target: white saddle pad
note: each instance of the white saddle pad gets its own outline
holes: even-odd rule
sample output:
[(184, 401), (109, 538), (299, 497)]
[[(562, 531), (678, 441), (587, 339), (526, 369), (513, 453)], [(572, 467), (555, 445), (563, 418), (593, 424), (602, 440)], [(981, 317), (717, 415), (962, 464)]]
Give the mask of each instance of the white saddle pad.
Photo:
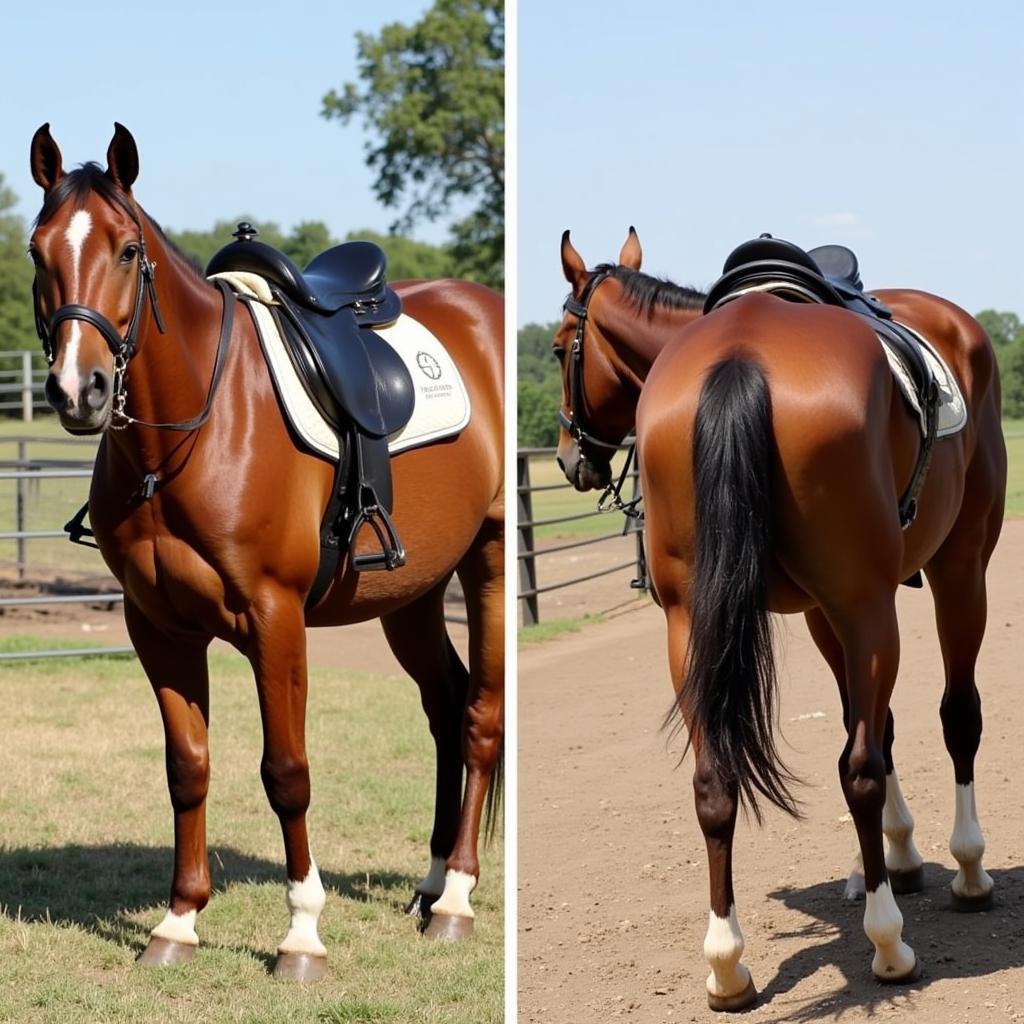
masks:
[[(423, 325), (404, 313), (393, 324), (373, 329), (396, 350), (407, 365), (414, 384), (415, 400), (413, 415), (404, 428), (389, 436), (389, 453), (394, 454), (457, 434), (469, 423), (471, 415), (470, 401), (461, 376), (450, 355), (438, 339)], [(340, 457), (337, 436), (310, 399), (292, 363), (268, 306), (276, 304), (267, 281), (258, 275), (244, 272), (229, 272), (212, 276), (226, 281), (237, 293), (251, 297), (261, 346), (271, 372), (279, 399), (294, 430), (309, 447), (335, 461)]]
[[(941, 438), (954, 435), (963, 429), (967, 421), (967, 410), (961, 389), (954, 375), (944, 360), (926, 338), (912, 328), (901, 322), (901, 326), (912, 332), (921, 344), (923, 354), (931, 369), (938, 387), (939, 399), (936, 437)], [(916, 413), (921, 423), (922, 433), (926, 433), (926, 422), (911, 378), (899, 357), (883, 336), (878, 335), (894, 375), (906, 400)]]

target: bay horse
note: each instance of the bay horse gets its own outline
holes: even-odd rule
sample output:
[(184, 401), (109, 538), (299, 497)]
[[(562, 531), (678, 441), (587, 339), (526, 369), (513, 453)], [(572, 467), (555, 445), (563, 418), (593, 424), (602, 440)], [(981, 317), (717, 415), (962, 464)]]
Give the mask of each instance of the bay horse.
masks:
[[(93, 163), (65, 173), (59, 148), (44, 124), (31, 141), (31, 170), (45, 197), (31, 239), (37, 318), (51, 362), (45, 393), (67, 431), (101, 436), (89, 497), (90, 520), (104, 560), (123, 587), (125, 624), (158, 701), (165, 729), (167, 778), (174, 818), (174, 862), (169, 907), (138, 960), (155, 966), (191, 960), (198, 943), (196, 919), (212, 894), (204, 826), (209, 779), (207, 646), (217, 636), (244, 653), (254, 671), (263, 728), (262, 781), (284, 836), (290, 926), (278, 949), (274, 976), (308, 981), (324, 976), (327, 960), (316, 926), (326, 898), (306, 832), (311, 782), (304, 736), (307, 690), (305, 628), (379, 619), (398, 662), (417, 682), (437, 751), (436, 801), (428, 874), (417, 886), (408, 910), (429, 918), (428, 937), (462, 939), (474, 929), (470, 895), (479, 877), (478, 834), (484, 812), (492, 825), (500, 781), (504, 688), (503, 302), (497, 292), (457, 279), (398, 283), (405, 311), (441, 339), (461, 372), (472, 404), (471, 422), (456, 438), (401, 453), (392, 459), (396, 525), (407, 545), (408, 562), (396, 572), (356, 573), (346, 558), (317, 606), (304, 608), (320, 559), (320, 523), (334, 484), (333, 466), (297, 448), (283, 417), (253, 324), (231, 293), (205, 280), (138, 204), (131, 190), (140, 169), (136, 143), (125, 127), (116, 124), (104, 169)], [(470, 636), (468, 673), (447, 635), (443, 605), (445, 589), (454, 572), (464, 587)]]
[(976, 810), (973, 767), (983, 724), (974, 670), (986, 623), (986, 568), (1001, 529), (1006, 480), (1006, 453), (1000, 425), (1000, 390), (993, 348), (978, 322), (949, 301), (915, 290), (873, 292), (903, 322), (927, 337), (947, 361), (962, 388), (969, 416), (962, 432), (935, 442), (915, 520), (903, 530), (897, 508), (922, 445), (920, 427), (894, 383), (885, 355), (871, 327), (845, 308), (790, 302), (765, 292), (744, 295), (702, 317), (703, 294), (643, 275), (639, 242), (632, 228), (616, 264), (589, 271), (565, 232), (561, 248), (562, 270), (572, 289), (553, 346), (564, 367), (558, 462), (580, 491), (609, 484), (609, 451), (634, 423), (643, 491), (648, 565), (655, 596), (666, 617), (673, 700), (669, 721), (685, 727), (695, 756), (694, 803), (708, 850), (711, 913), (703, 950), (709, 962), (708, 1003), (715, 1010), (742, 1010), (758, 995), (746, 966), (732, 883), (732, 847), (738, 807), (742, 802), (760, 820), (760, 799), (798, 816), (791, 775), (780, 759), (774, 735), (777, 693), (769, 613), (802, 613), (838, 684), (848, 738), (839, 759), (840, 780), (861, 847), (845, 892), (848, 899), (866, 895), (864, 929), (875, 949), (871, 970), (883, 982), (909, 981), (919, 972), (915, 953), (902, 939), (902, 917), (893, 894), (923, 888), (922, 859), (913, 842), (913, 819), (901, 793), (892, 755), (894, 728), (889, 702), (900, 660), (895, 588), (921, 568), (929, 579), (946, 674), (939, 714), (955, 777), (955, 818), (949, 849), (960, 867), (951, 887), (955, 910), (989, 910), (994, 886), (981, 861), (985, 846)]

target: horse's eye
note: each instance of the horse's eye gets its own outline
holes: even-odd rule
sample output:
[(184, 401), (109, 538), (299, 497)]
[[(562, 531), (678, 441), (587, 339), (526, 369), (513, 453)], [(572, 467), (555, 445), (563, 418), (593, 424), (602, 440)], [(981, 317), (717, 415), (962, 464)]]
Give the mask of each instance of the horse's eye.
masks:
[(139, 249), (137, 245), (133, 244), (129, 244), (124, 249), (119, 260), (123, 264), (129, 264), (134, 260), (138, 253)]
[(42, 267), (42, 260), (38, 251), (34, 246), (30, 246), (27, 251), (29, 257), (37, 268)]
[(556, 347), (552, 349), (554, 357), (561, 363), (564, 361), (565, 353), (565, 349), (560, 347)]

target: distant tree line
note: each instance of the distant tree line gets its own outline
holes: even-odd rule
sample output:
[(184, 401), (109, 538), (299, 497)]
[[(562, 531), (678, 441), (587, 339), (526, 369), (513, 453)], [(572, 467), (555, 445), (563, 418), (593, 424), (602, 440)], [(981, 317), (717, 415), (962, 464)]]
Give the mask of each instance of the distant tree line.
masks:
[[(559, 325), (555, 322), (545, 325), (531, 323), (518, 330), (518, 445), (525, 447), (550, 447), (557, 444), (558, 433), (557, 414), (562, 398), (562, 386), (560, 368), (551, 351), (552, 339)], [(1002, 388), (1003, 415), (1007, 418), (1024, 418), (1024, 325), (1016, 313), (984, 310), (976, 315), (992, 341), (999, 365)]]

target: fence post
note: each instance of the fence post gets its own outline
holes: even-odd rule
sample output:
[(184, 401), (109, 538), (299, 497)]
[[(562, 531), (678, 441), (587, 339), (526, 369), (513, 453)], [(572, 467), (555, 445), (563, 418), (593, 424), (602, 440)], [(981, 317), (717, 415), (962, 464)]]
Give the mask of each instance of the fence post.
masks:
[(536, 590), (536, 569), (533, 555), (534, 547), (533, 527), (524, 525), (533, 521), (532, 500), (530, 489), (529, 456), (517, 452), (517, 470), (518, 554), (529, 553), (528, 557), (518, 558), (519, 568), (518, 576), (520, 593), (529, 595), (521, 600), (522, 612), (522, 626), (535, 625), (539, 621), (538, 596), (532, 592)]
[(34, 406), (32, 371), (32, 351), (22, 351), (22, 414), (23, 422), (33, 422)]
[[(16, 481), (16, 522), (15, 529), (20, 534), (25, 531), (26, 509), (25, 479), (20, 475)], [(25, 537), (19, 536), (16, 542), (17, 573), (19, 581), (24, 581), (26, 564), (25, 543)], [(19, 439), (17, 443), (17, 464), (19, 471), (27, 470), (27, 441)]]

